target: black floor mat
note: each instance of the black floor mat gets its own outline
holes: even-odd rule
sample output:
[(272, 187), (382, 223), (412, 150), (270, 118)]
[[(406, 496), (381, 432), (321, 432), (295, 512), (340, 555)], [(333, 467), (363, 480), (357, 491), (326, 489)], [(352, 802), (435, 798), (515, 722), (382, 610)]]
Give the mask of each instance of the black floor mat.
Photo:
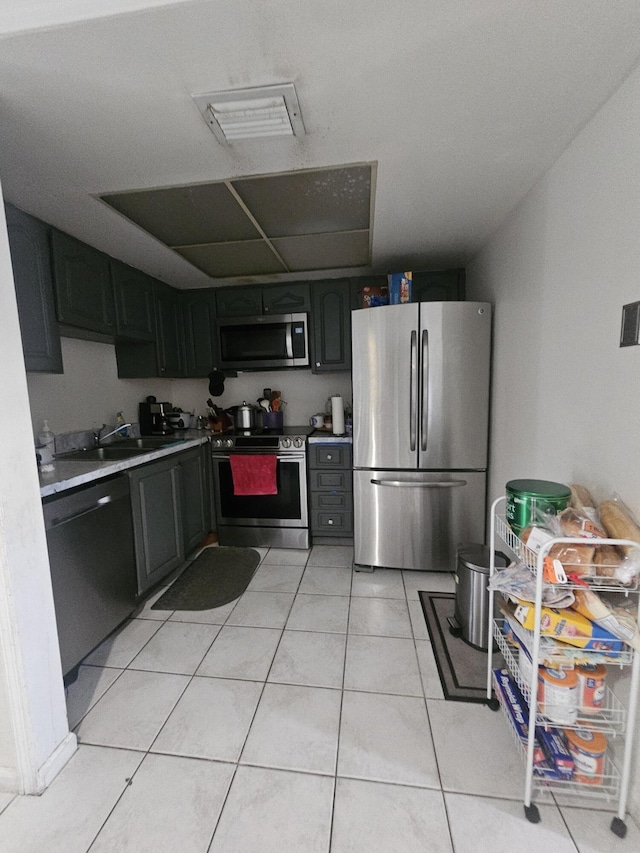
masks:
[[(468, 645), (462, 638), (451, 636), (446, 617), (453, 616), (455, 607), (455, 594), (448, 593), (419, 591), (419, 595), (443, 691), (447, 700), (483, 703), (487, 703), (486, 683), (487, 679), (487, 653)], [(502, 659), (499, 654), (494, 654), (494, 668), (501, 664)]]
[(235, 547), (207, 547), (184, 571), (160, 598), (152, 605), (151, 609), (170, 610), (207, 610), (220, 607), (237, 599), (246, 589), (260, 563), (260, 555), (254, 549)]

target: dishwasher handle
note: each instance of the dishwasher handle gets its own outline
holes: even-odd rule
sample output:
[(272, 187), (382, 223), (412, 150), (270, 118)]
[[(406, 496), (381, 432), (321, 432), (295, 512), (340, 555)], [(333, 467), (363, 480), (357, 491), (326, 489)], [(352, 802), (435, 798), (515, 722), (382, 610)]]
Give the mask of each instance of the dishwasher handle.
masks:
[(52, 529), (63, 524), (71, 522), (95, 511), (112, 502), (113, 499), (111, 495), (107, 495), (100, 498), (92, 505), (80, 511), (67, 516), (57, 517), (50, 519), (47, 525), (48, 529)]

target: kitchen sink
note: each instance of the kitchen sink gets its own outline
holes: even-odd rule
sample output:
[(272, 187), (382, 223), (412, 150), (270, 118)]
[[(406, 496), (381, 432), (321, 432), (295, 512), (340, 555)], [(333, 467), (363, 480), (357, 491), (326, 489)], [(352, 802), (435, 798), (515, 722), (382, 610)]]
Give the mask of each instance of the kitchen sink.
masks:
[(115, 447), (127, 449), (140, 449), (151, 450), (184, 442), (186, 439), (174, 436), (144, 436), (144, 437), (119, 440), (108, 447)]
[(56, 459), (60, 461), (84, 461), (88, 462), (107, 461), (117, 461), (141, 455), (150, 452), (150, 448), (130, 447), (115, 447), (107, 446), (98, 448), (72, 451), (67, 453), (57, 455)]
[(97, 448), (71, 451), (57, 456), (60, 461), (117, 461), (145, 454), (164, 447), (182, 443), (186, 439), (169, 436), (147, 436), (139, 438), (125, 439)]

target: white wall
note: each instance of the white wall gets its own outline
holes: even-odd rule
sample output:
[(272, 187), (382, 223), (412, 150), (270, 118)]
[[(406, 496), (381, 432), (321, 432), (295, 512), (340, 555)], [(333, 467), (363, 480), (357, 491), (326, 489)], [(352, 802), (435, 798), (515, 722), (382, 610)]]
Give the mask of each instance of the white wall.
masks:
[[(151, 394), (187, 411), (204, 415), (209, 394), (207, 379), (189, 380), (146, 379), (128, 380), (118, 378), (114, 345), (62, 337), (63, 375), (27, 374), (34, 437), (41, 430), (43, 418), (47, 418), (53, 433), (76, 432), (115, 422), (116, 413), (121, 410), (127, 421), (138, 422), (138, 403)], [(285, 424), (291, 426), (306, 424), (311, 414), (323, 410), (328, 396), (340, 393), (346, 400), (351, 401), (350, 372), (314, 376), (308, 369), (266, 373), (245, 373), (236, 378), (226, 379), (224, 395), (214, 399), (215, 404), (226, 407), (246, 402), (255, 404), (264, 387), (280, 390), (285, 401)]]
[[(586, 484), (598, 501), (618, 492), (640, 519), (640, 347), (619, 348), (622, 305), (640, 298), (640, 69), (632, 75), (581, 132), (557, 162), (512, 214), (467, 270), (468, 298), (495, 302), (495, 344), (493, 382), (490, 499), (504, 493), (504, 483), (511, 478), (531, 477)], [(632, 810), (640, 818), (640, 762), (636, 760)]]
[(114, 345), (69, 338), (61, 338), (64, 374), (27, 374), (33, 431), (36, 436), (41, 429), (43, 418), (47, 418), (53, 433), (75, 432), (100, 427), (103, 423), (114, 424), (118, 410), (122, 411), (126, 421), (138, 421), (138, 403), (151, 393), (161, 400), (170, 399), (171, 381), (162, 379), (138, 380), (118, 380)]

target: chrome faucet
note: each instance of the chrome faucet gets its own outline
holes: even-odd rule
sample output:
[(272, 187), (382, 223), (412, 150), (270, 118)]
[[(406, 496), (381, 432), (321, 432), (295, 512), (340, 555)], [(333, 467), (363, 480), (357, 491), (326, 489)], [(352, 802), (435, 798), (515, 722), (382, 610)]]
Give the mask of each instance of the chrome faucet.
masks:
[(99, 447), (102, 441), (122, 431), (122, 430), (132, 426), (132, 423), (123, 423), (125, 424), (120, 424), (113, 430), (101, 437), (102, 428), (103, 429), (108, 425), (103, 423), (102, 427), (93, 433), (94, 447)]

